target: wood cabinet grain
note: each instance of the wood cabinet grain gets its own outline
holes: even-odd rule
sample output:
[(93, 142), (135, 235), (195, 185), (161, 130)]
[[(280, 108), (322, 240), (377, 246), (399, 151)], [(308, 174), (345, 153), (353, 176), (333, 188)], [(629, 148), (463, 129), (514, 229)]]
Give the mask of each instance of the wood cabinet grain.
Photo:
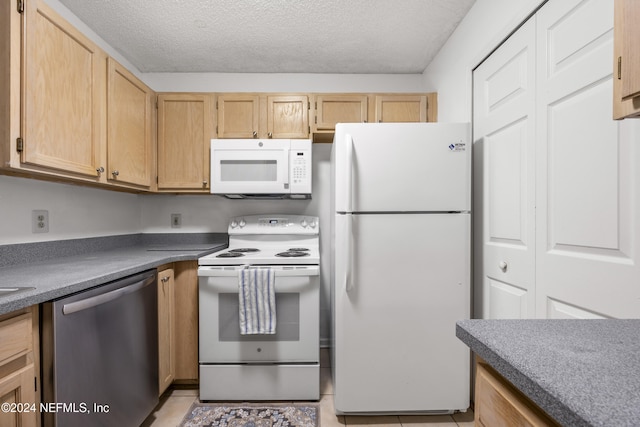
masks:
[(613, 88), (613, 119), (620, 119), (640, 116), (640, 4), (637, 0), (615, 0), (614, 7), (614, 29)]

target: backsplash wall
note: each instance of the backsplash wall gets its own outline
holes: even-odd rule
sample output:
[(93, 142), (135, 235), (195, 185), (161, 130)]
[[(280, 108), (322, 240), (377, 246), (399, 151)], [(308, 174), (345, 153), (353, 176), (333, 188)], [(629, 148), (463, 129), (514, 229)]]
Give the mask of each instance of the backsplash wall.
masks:
[[(140, 214), (141, 204), (138, 195), (79, 186), (7, 176), (0, 176), (0, 244), (8, 244), (71, 239), (112, 235), (139, 233), (142, 226)], [(49, 214), (49, 233), (32, 233), (31, 218), (31, 210), (47, 210)]]

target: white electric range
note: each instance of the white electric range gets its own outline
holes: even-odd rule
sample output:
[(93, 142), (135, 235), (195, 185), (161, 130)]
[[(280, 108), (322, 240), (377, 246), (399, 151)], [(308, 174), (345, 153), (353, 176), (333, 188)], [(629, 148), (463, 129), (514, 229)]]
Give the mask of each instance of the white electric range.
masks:
[[(319, 261), (319, 223), (317, 217), (293, 215), (251, 215), (231, 219), (228, 227), (229, 246), (226, 250), (208, 255), (199, 259), (199, 334), (200, 400), (319, 400), (319, 298), (320, 292)], [(275, 272), (275, 315), (277, 320), (275, 333), (244, 335), (240, 333), (239, 306), (239, 279), (241, 271), (269, 268)]]

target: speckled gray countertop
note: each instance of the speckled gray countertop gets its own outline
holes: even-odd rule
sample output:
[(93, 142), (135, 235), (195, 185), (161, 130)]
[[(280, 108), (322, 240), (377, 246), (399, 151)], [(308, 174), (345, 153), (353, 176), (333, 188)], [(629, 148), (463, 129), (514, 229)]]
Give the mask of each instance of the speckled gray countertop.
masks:
[(0, 246), (0, 287), (27, 287), (32, 289), (6, 295), (0, 295), (0, 314), (7, 313), (21, 308), (51, 300), (106, 283), (171, 262), (195, 260), (202, 256), (222, 249), (228, 246), (227, 234), (221, 233), (185, 233), (183, 234), (142, 234), (104, 237)]
[(640, 320), (593, 320), (462, 320), (457, 323), (456, 336), (558, 422), (566, 426), (640, 426)]

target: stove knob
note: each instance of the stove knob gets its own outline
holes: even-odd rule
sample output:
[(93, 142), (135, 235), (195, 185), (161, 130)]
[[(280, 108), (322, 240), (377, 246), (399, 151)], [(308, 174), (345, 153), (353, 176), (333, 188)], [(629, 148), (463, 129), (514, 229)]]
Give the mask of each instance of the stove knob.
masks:
[(237, 221), (233, 220), (231, 223), (231, 228), (236, 228), (238, 225)]
[(245, 226), (246, 225), (246, 221), (243, 219), (241, 219), (239, 225), (241, 228)]
[(306, 219), (304, 219), (301, 221), (301, 225), (304, 229), (305, 228), (308, 226)]
[(315, 220), (312, 220), (310, 224), (311, 229), (312, 228), (314, 228), (318, 225), (317, 224)]

